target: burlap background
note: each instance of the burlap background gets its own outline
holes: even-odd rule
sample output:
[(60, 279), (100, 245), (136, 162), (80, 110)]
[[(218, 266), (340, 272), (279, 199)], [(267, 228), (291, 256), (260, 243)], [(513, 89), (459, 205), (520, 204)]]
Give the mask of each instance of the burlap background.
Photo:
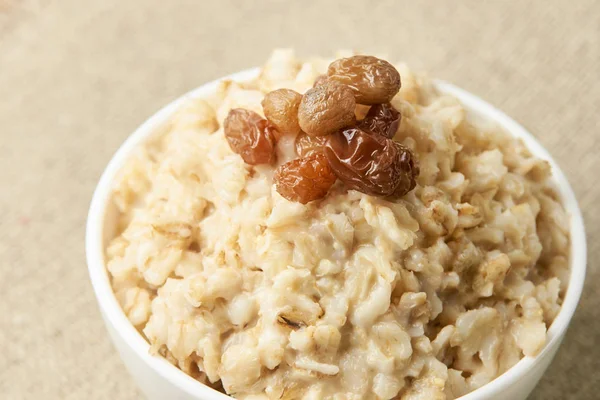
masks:
[(84, 257), (84, 223), (91, 194), (102, 169), (118, 146), (139, 123), (169, 100), (201, 83), (261, 63), (273, 47), (291, 46), (304, 55), (316, 54), (329, 55), (337, 48), (355, 48), (370, 52), (384, 52), (461, 86), (494, 103), (529, 128), (552, 153), (569, 177), (585, 214), (590, 260), (586, 291), (561, 351), (531, 398), (536, 399), (600, 399), (600, 351), (600, 313), (598, 260), (600, 256), (599, 172), (600, 137), (598, 111), (600, 107), (600, 3), (574, 0), (523, 2), (364, 1), (312, 2), (109, 0), (0, 0), (0, 365), (0, 399), (132, 399), (140, 397), (106, 336), (88, 280)]

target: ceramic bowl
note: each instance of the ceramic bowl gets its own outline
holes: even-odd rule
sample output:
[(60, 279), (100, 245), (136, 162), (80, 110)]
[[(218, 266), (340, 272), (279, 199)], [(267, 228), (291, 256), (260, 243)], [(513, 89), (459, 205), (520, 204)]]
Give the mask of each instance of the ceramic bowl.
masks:
[[(194, 400), (225, 400), (229, 397), (206, 386), (187, 375), (162, 358), (150, 355), (148, 343), (131, 324), (122, 310), (112, 290), (106, 266), (105, 247), (114, 234), (117, 212), (111, 198), (111, 189), (115, 176), (125, 163), (134, 149), (142, 145), (149, 136), (165, 127), (174, 112), (182, 102), (189, 98), (206, 96), (216, 90), (218, 81), (213, 81), (194, 90), (165, 106), (140, 126), (123, 144), (109, 162), (95, 190), (88, 216), (86, 235), (86, 250), (89, 273), (100, 309), (110, 335), (123, 361), (147, 399)], [(461, 101), (468, 111), (497, 122), (509, 133), (521, 139), (535, 156), (549, 161), (552, 168), (552, 178), (570, 218), (571, 247), (570, 252), (570, 280), (561, 310), (549, 329), (545, 346), (537, 357), (525, 357), (506, 372), (488, 384), (460, 398), (462, 400), (484, 400), (499, 399), (524, 400), (534, 388), (556, 354), (574, 313), (582, 291), (586, 266), (586, 243), (582, 216), (573, 192), (565, 176), (551, 156), (527, 130), (499, 110), (472, 94), (448, 83), (436, 82), (439, 91), (454, 95)], [(258, 69), (250, 69), (225, 78), (240, 81), (249, 80), (258, 75)]]

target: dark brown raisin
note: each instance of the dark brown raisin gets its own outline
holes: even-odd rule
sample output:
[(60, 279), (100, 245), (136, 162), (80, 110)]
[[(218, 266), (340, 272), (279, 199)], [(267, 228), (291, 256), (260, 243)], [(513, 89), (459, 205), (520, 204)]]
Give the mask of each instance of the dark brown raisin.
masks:
[(354, 112), (356, 107), (356, 103), (352, 91), (346, 86), (338, 83), (326, 82), (319, 86), (308, 90), (304, 95), (300, 104), (298, 114), (299, 124), (302, 130), (311, 136), (321, 136), (328, 135), (355, 123), (355, 117)]
[(295, 143), (296, 154), (301, 157), (307, 156), (312, 154), (316, 152), (323, 152), (323, 147), (326, 141), (327, 136), (310, 136), (303, 132), (302, 132), (296, 136)]
[(347, 58), (339, 59), (330, 64), (328, 70), (328, 79), (342, 83), (350, 87), (353, 91), (355, 95), (357, 104), (377, 104), (389, 102), (398, 92), (401, 86), (400, 75), (393, 65), (386, 61), (370, 56), (354, 56)]
[(363, 130), (392, 139), (395, 135), (399, 125), (401, 116), (399, 112), (389, 103), (385, 103), (383, 104), (373, 105), (363, 120), (360, 122), (359, 127)]
[(255, 112), (245, 109), (237, 108), (230, 111), (224, 122), (224, 134), (232, 151), (240, 155), (245, 162), (250, 165), (265, 164), (270, 164), (274, 162), (276, 157), (275, 152), (275, 135), (276, 129), (265, 119)]
[(369, 134), (358, 128), (350, 128), (328, 137), (324, 150), (330, 165), (337, 177), (349, 188), (368, 194), (382, 197), (399, 198), (414, 188), (419, 171), (412, 152), (404, 146), (390, 139), (377, 135)]
[(329, 189), (336, 182), (336, 177), (323, 153), (315, 153), (306, 157), (295, 159), (279, 166), (275, 172), (274, 179), (276, 189), (280, 195), (290, 201), (299, 202), (303, 204), (325, 197)]
[(400, 155), (399, 160), (399, 169), (404, 172), (404, 180), (403, 178), (390, 197), (390, 198), (395, 199), (402, 197), (416, 187), (416, 180), (420, 173), (420, 168), (418, 162), (410, 149), (397, 142), (394, 141), (394, 144), (398, 149)]
[(275, 127), (281, 134), (290, 134), (295, 135), (301, 130), (298, 121), (298, 109), (303, 96), (291, 89), (277, 89), (266, 94), (261, 104), (263, 108), (265, 116)]

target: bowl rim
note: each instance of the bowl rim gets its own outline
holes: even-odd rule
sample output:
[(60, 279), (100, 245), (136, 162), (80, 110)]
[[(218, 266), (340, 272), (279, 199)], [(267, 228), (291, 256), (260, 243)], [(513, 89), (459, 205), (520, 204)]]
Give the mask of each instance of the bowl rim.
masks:
[[(133, 150), (143, 143), (150, 135), (166, 123), (183, 102), (191, 98), (202, 97), (214, 93), (222, 80), (245, 81), (255, 78), (259, 74), (260, 68), (252, 68), (212, 81), (192, 90), (163, 107), (144, 122), (129, 136), (112, 157), (102, 175), (92, 197), (86, 227), (85, 247), (89, 274), (100, 309), (106, 321), (112, 325), (121, 338), (151, 369), (189, 395), (197, 398), (230, 399), (230, 397), (207, 386), (194, 379), (161, 357), (152, 356), (149, 351), (149, 344), (129, 321), (119, 304), (113, 292), (105, 263), (104, 223), (111, 197), (112, 183)], [(466, 108), (487, 119), (495, 121), (510, 134), (521, 139), (532, 154), (549, 162), (552, 170), (552, 180), (555, 184), (562, 202), (570, 218), (570, 273), (568, 286), (561, 309), (547, 332), (547, 341), (542, 350), (535, 358), (526, 356), (504, 373), (485, 385), (459, 398), (461, 400), (478, 400), (492, 398), (522, 378), (549, 353), (559, 345), (578, 304), (584, 284), (587, 252), (585, 232), (582, 215), (574, 193), (564, 174), (547, 150), (521, 125), (487, 102), (465, 90), (443, 81), (434, 81), (434, 85), (442, 92), (455, 96)]]

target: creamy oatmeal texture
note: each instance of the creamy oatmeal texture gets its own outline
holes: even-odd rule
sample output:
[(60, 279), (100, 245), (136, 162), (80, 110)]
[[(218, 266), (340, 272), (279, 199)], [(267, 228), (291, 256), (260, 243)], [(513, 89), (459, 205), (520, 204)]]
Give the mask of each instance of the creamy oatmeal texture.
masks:
[[(525, 147), (495, 126), (467, 114), (456, 98), (438, 93), (429, 80), (398, 64), (403, 87), (391, 102), (403, 115), (395, 139), (413, 150), (421, 167), (417, 187), (395, 203), (346, 189), (338, 181), (324, 199), (303, 205), (283, 199), (272, 185), (273, 165), (249, 166), (228, 147), (221, 124), (231, 108), (244, 107), (263, 115), (261, 100), (268, 91), (284, 87), (304, 93), (327, 68), (328, 60), (298, 61), (290, 51), (276, 51), (255, 80), (248, 83), (222, 82), (215, 96), (187, 101), (175, 116), (169, 129), (134, 155), (115, 184), (114, 200), (120, 211), (120, 231), (107, 248), (108, 267), (116, 295), (130, 320), (150, 342), (151, 348), (200, 381), (241, 399), (454, 399), (491, 381), (526, 355), (535, 356), (545, 344), (547, 328), (558, 313), (568, 278), (568, 218), (548, 182), (550, 165), (532, 157)], [(295, 157), (294, 138), (283, 136), (277, 144), (278, 165)], [(358, 105), (357, 114), (366, 112), (366, 107)]]

